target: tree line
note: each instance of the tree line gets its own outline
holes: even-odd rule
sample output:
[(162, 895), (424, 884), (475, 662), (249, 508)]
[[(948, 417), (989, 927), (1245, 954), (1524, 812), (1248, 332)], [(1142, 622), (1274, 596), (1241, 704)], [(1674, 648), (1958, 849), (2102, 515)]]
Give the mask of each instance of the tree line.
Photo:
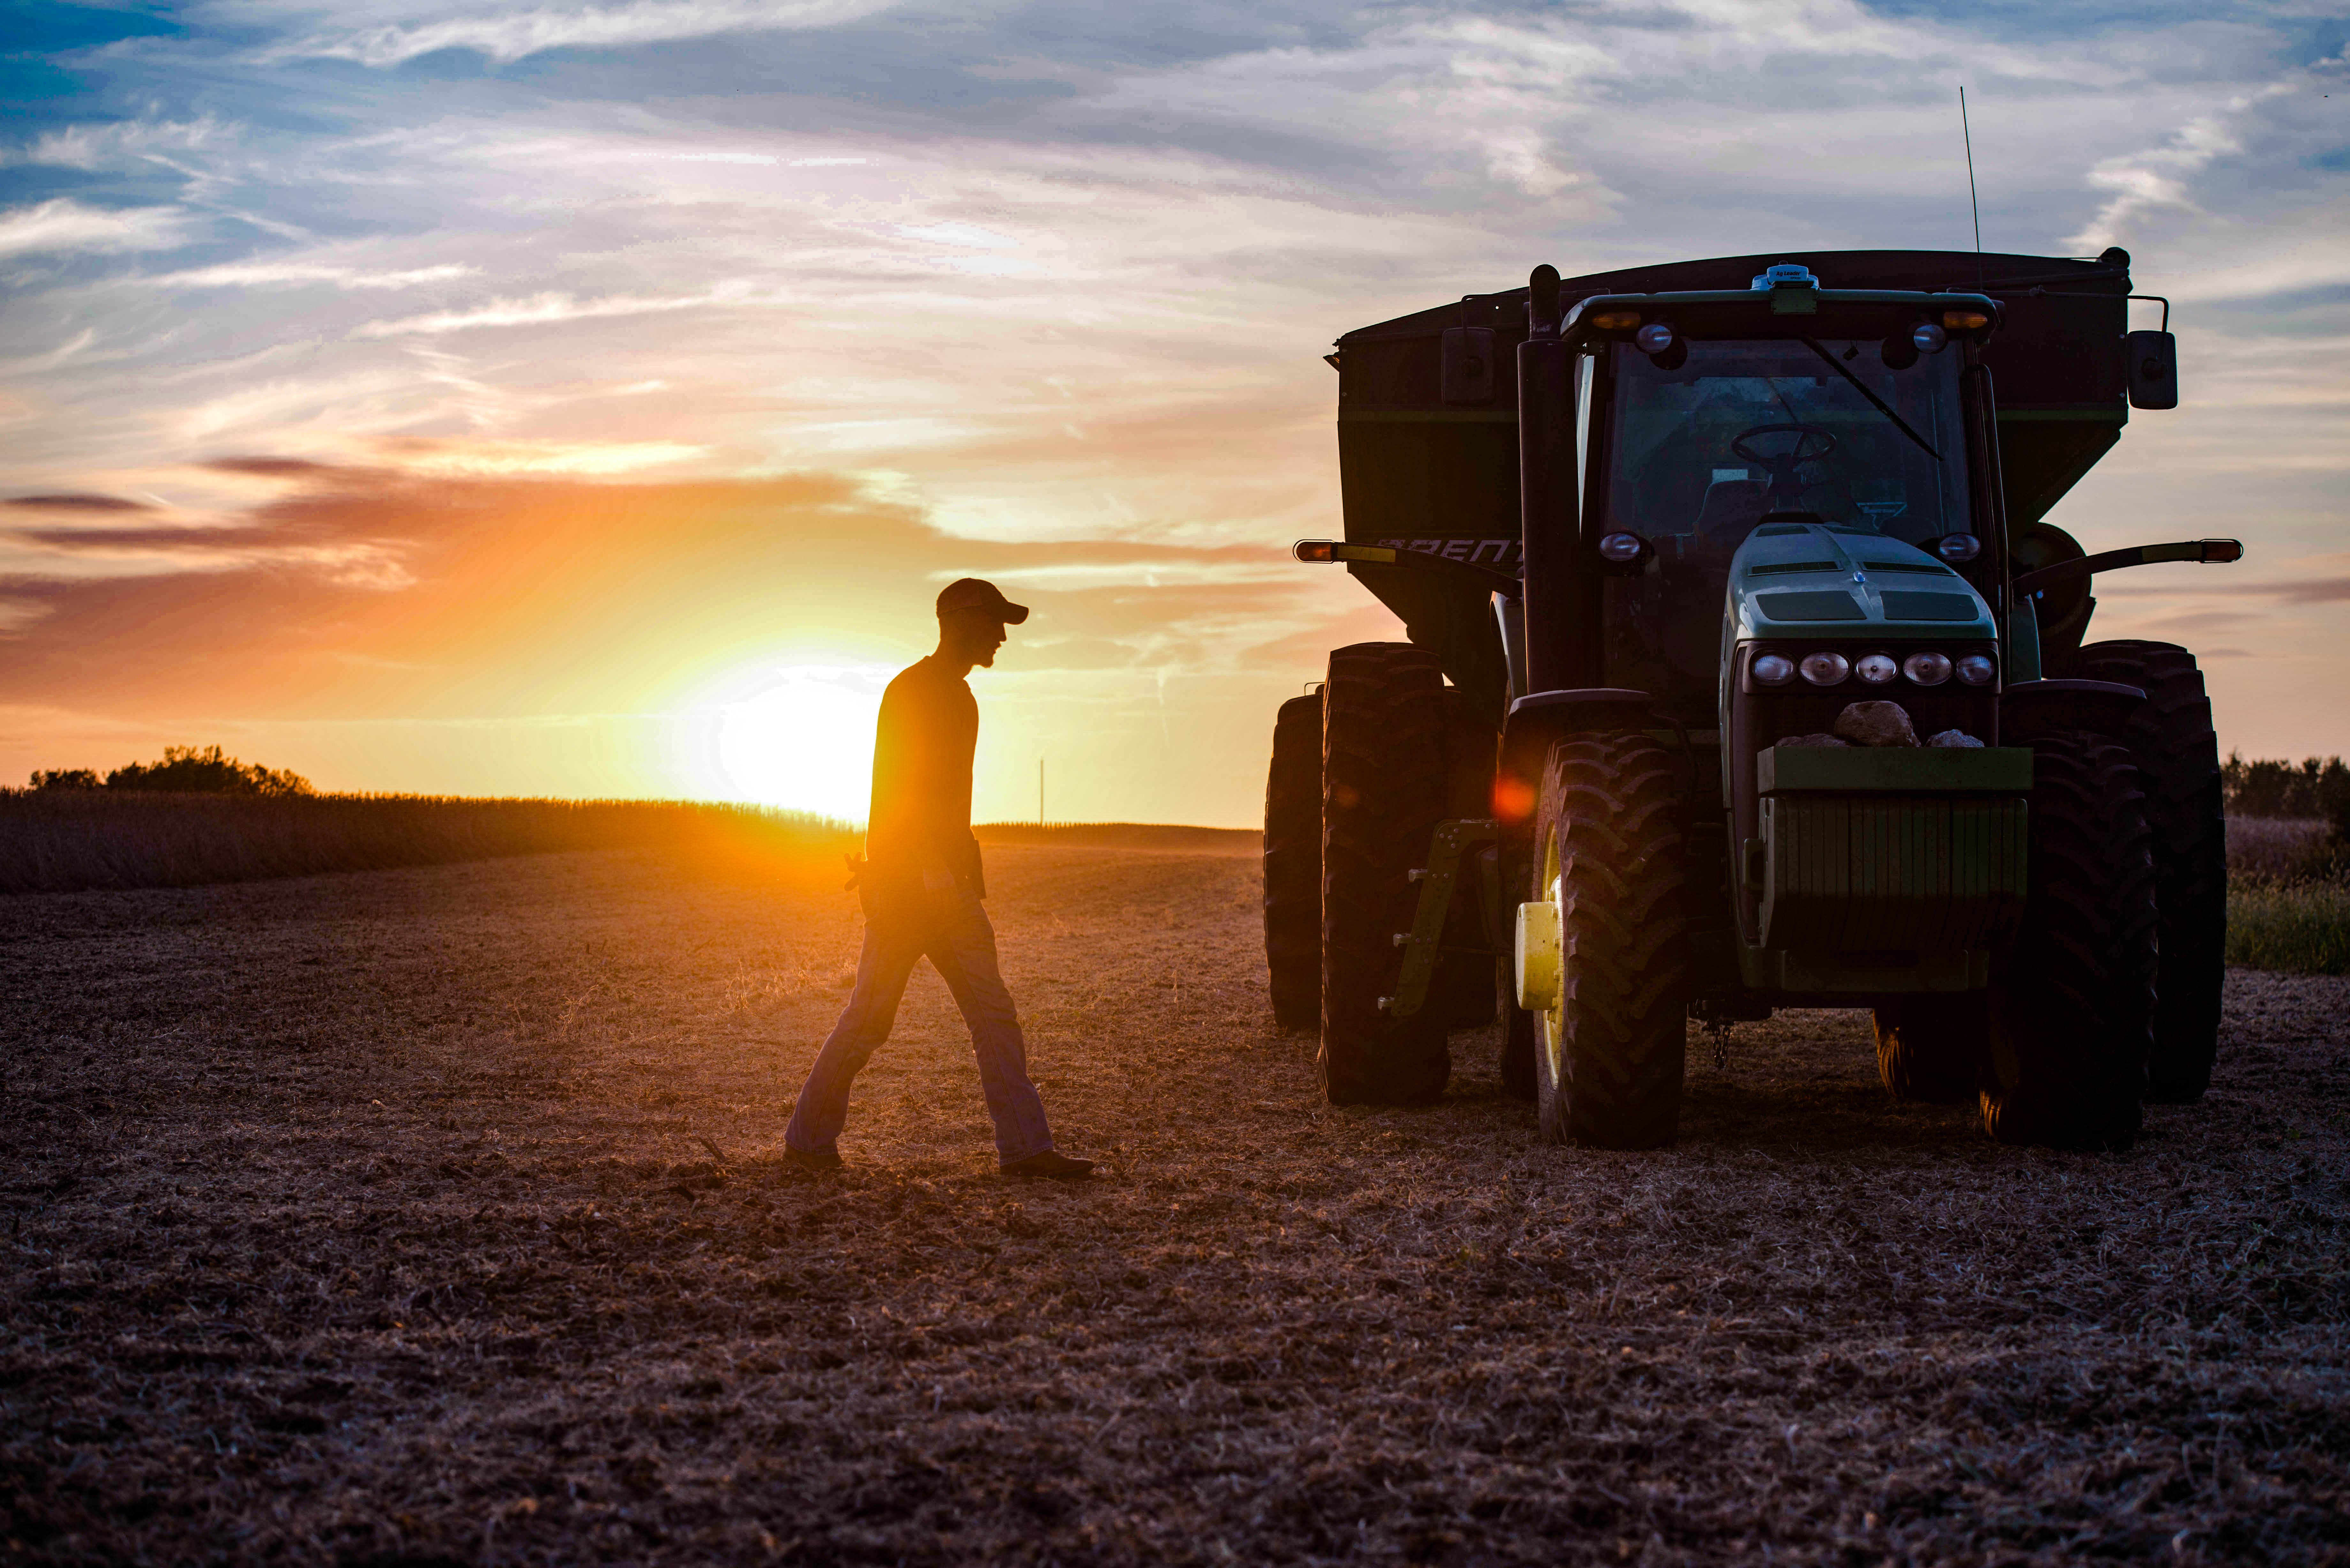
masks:
[(2231, 816), (2277, 818), (2325, 819), (2331, 823), (2336, 839), (2350, 840), (2350, 769), (2340, 757), (2307, 758), (2298, 764), (2281, 760), (2246, 760), (2232, 753), (2221, 766), (2226, 809)]
[(35, 770), (28, 784), (33, 791), (85, 790), (206, 794), (249, 796), (307, 794), (315, 793), (309, 781), (290, 771), (247, 763), (225, 755), (221, 745), (206, 747), (166, 746), (162, 759), (153, 763), (131, 763), (101, 774), (95, 769)]

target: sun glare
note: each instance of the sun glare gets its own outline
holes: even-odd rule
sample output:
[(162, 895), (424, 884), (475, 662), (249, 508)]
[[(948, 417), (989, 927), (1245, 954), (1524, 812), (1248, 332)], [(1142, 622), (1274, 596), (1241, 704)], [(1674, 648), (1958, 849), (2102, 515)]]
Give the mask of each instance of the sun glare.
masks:
[(698, 797), (761, 803), (861, 822), (868, 809), (875, 720), (889, 671), (879, 668), (805, 666), (765, 670), (730, 680), (688, 711), (683, 763), (689, 787)]

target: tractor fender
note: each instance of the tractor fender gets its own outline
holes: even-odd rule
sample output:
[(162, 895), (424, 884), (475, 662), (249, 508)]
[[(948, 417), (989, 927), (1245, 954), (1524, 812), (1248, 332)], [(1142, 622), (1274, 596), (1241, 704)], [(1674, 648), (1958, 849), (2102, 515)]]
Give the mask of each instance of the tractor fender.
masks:
[(1566, 735), (1585, 732), (1640, 727), (1653, 707), (1652, 698), (1647, 691), (1617, 688), (1559, 689), (1531, 693), (1512, 701), (1504, 724), (1500, 765), (1500, 779), (1536, 788), (1552, 742)]

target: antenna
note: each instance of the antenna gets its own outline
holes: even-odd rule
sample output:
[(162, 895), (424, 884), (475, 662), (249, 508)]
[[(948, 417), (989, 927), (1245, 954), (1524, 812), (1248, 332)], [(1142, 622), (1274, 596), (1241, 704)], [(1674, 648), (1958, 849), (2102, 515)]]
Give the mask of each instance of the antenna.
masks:
[(1980, 258), (1982, 249), (1980, 219), (1979, 198), (1977, 194), (1976, 179), (1971, 152), (1970, 128), (1969, 121), (1964, 88), (1961, 84), (1959, 88), (1960, 106), (1961, 109), (1962, 131), (1965, 145), (1976, 251)]

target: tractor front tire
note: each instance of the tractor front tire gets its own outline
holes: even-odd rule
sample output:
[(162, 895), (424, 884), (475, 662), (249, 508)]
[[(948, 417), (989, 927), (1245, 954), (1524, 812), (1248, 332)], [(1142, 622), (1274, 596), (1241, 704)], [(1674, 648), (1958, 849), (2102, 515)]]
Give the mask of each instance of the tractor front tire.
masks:
[(1263, 849), (1264, 939), (1274, 1017), (1279, 1028), (1313, 1030), (1319, 1017), (1320, 973), (1322, 698), (1318, 693), (1290, 699), (1277, 711), (1266, 790)]
[(2147, 1100), (2168, 1104), (2194, 1103), (2207, 1091), (2216, 1059), (2225, 965), (2228, 872), (2222, 784), (2210, 705), (2196, 659), (2182, 647), (2152, 641), (2116, 640), (2086, 645), (2067, 664), (2068, 674), (2140, 687), (2147, 697), (2122, 739), (2137, 759), (2152, 833), (2158, 915), (2158, 1012), (2148, 1068)]
[(1877, 1060), (1884, 1086), (1896, 1100), (1946, 1106), (1975, 1105), (1989, 1062), (1990, 1026), (1985, 998), (1981, 994), (1908, 999), (1875, 1009), (1874, 1024)]
[(1440, 668), (1431, 654), (1406, 644), (1368, 643), (1334, 650), (1324, 697), (1321, 807), (1321, 1039), (1316, 1070), (1331, 1104), (1425, 1104), (1440, 1096), (1451, 1075), (1444, 1007), (1435, 987), (1413, 1017), (1397, 1018), (1381, 1004), (1395, 992), (1404, 954), (1393, 939), (1412, 928), (1420, 889), (1408, 873), (1426, 865), (1435, 828), (1443, 816), (1448, 765), (1444, 690)]
[(1556, 1004), (1534, 1014), (1534, 1054), (1540, 1126), (1552, 1141), (1617, 1149), (1664, 1148), (1675, 1142), (1684, 1073), (1690, 970), (1679, 768), (1663, 748), (1635, 732), (1607, 732), (1562, 740), (1551, 748), (1537, 805), (1529, 900), (1557, 905), (1560, 948)]
[(2140, 1128), (2147, 1061), (2153, 1035), (2158, 961), (2155, 867), (2143, 798), (2131, 753), (2105, 735), (2059, 731), (2033, 738), (2034, 780), (2030, 802), (2026, 905), (2016, 941), (1995, 981), (1991, 1000), (1992, 1083), (1980, 1096), (1985, 1127), (1997, 1141), (2083, 1150), (2129, 1148)]

